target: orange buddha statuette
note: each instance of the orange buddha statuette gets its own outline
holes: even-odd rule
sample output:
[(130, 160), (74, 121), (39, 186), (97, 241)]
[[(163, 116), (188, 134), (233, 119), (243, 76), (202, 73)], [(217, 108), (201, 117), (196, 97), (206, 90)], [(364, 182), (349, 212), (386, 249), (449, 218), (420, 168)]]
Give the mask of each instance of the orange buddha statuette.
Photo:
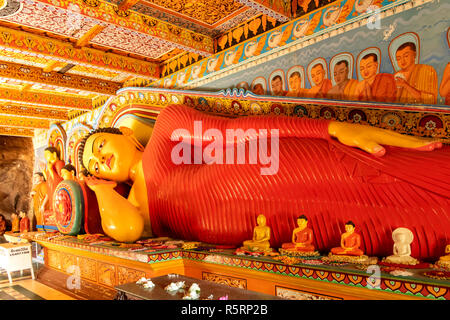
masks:
[(320, 254), (315, 250), (313, 243), (313, 233), (312, 229), (308, 227), (308, 218), (304, 215), (302, 215), (297, 218), (297, 223), (298, 227), (293, 230), (292, 235), (292, 242), (282, 244), (282, 248), (280, 249), (280, 253), (289, 255), (312, 256), (316, 256)]

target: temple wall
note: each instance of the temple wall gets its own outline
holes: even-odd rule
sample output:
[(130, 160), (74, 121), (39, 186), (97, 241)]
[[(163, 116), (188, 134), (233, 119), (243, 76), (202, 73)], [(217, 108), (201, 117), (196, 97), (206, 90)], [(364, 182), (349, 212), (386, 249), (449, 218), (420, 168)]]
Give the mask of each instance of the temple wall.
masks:
[(32, 138), (14, 137), (0, 136), (0, 214), (3, 214), (8, 221), (12, 212), (17, 213), (21, 211), (28, 212), (31, 210), (29, 193), (32, 187), (32, 178), (34, 158)]
[[(289, 90), (288, 83), (290, 73), (298, 71), (302, 74), (302, 87), (310, 89), (313, 85), (311, 77), (311, 67), (321, 61), (325, 61), (328, 78), (334, 82), (332, 63), (343, 59), (351, 58), (351, 78), (362, 81), (359, 65), (360, 60), (365, 54), (372, 53), (377, 54), (380, 67), (378, 72), (392, 74), (399, 71), (395, 54), (396, 48), (403, 43), (412, 42), (416, 44), (418, 51), (418, 57), (415, 63), (429, 65), (437, 72), (438, 87), (433, 90), (438, 97), (437, 104), (445, 104), (445, 97), (440, 96), (438, 90), (442, 80), (445, 67), (450, 61), (449, 19), (450, 3), (436, 1), (401, 12), (392, 16), (381, 19), (378, 26), (374, 24), (363, 24), (358, 28), (346, 32), (311, 44), (306, 43), (302, 48), (260, 64), (210, 82), (197, 88), (203, 90), (215, 91), (220, 89), (237, 87), (244, 82), (252, 89), (252, 84), (260, 79), (264, 82), (268, 94), (270, 94), (270, 83), (272, 78), (277, 75), (281, 75), (284, 82), (284, 90)], [(385, 99), (381, 102), (401, 102)]]

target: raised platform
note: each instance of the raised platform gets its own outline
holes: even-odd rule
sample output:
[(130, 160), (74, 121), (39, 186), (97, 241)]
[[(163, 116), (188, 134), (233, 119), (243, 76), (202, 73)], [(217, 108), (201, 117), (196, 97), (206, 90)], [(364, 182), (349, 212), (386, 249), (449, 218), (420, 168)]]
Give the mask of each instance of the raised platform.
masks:
[[(286, 298), (297, 299), (433, 299), (446, 300), (450, 299), (450, 280), (447, 273), (427, 263), (420, 269), (407, 269), (383, 265), (366, 266), (331, 262), (320, 259), (305, 259), (283, 256), (254, 256), (234, 254), (235, 250), (212, 245), (200, 244), (196, 248), (186, 249), (190, 243), (166, 238), (152, 239), (148, 243), (128, 245), (117, 243), (108, 239), (80, 239), (76, 237), (37, 232), (21, 236), (39, 243), (45, 249), (45, 268), (38, 275), (38, 280), (63, 290), (66, 294), (85, 299), (112, 299), (115, 294), (114, 286), (136, 281), (142, 277), (154, 277), (174, 273)], [(71, 289), (67, 281), (77, 275), (77, 269), (81, 279), (79, 288)], [(370, 287), (371, 279), (377, 280), (375, 270), (380, 272), (375, 288)], [(394, 275), (389, 272), (400, 271), (404, 276)]]

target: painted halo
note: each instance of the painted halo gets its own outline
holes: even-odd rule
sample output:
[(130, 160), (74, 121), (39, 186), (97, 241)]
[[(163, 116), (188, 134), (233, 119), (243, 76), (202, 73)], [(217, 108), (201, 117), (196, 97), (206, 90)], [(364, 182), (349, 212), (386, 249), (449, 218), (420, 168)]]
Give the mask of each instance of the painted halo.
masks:
[(300, 74), (301, 82), (301, 88), (305, 88), (305, 71), (303, 66), (297, 65), (292, 67), (287, 71), (286, 78), (287, 89), (290, 90), (289, 85), (289, 79), (291, 75), (295, 72), (297, 72)]
[(78, 235), (81, 229), (83, 217), (85, 213), (84, 210), (84, 204), (85, 200), (83, 192), (78, 182), (71, 180), (65, 180), (58, 184), (53, 196), (53, 209), (55, 214), (56, 225), (60, 233), (70, 235)]
[(277, 69), (270, 74), (269, 79), (269, 87), (267, 91), (270, 92), (272, 92), (271, 85), (271, 83), (274, 77), (279, 76), (281, 77), (282, 81), (282, 90), (286, 90), (285, 74), (283, 70), (281, 69)]
[(249, 91), (249, 84), (245, 81), (243, 81), (239, 83), (236, 86), (237, 89), (243, 89), (247, 91), (248, 89)]
[(267, 94), (267, 83), (265, 78), (263, 77), (258, 77), (254, 79), (251, 84), (251, 91), (253, 92), (255, 86), (258, 84), (262, 85), (264, 92), (264, 94)]
[(327, 79), (328, 77), (328, 67), (327, 63), (325, 59), (321, 57), (314, 59), (312, 62), (311, 61), (307, 67), (307, 74), (309, 82), (311, 86), (312, 87), (316, 85), (312, 79), (311, 74), (311, 72), (312, 68), (318, 64), (321, 64), (323, 67), (325, 71), (325, 75), (324, 78)]
[(344, 60), (348, 62), (348, 78), (351, 79), (353, 78), (353, 73), (354, 59), (352, 54), (347, 52), (346, 52), (335, 55), (330, 61), (330, 71), (331, 79), (333, 86), (337, 84), (336, 83), (334, 77), (334, 68), (338, 62)]
[(375, 47), (371, 47), (369, 48), (364, 49), (366, 50), (361, 51), (357, 58), (356, 63), (356, 72), (358, 81), (362, 81), (364, 79), (363, 78), (360, 71), (360, 61), (367, 55), (373, 53), (376, 55), (377, 55), (378, 61), (377, 75), (380, 71), (381, 61), (381, 52), (379, 48)]
[(398, 66), (396, 56), (397, 49), (403, 44), (409, 42), (413, 42), (416, 46), (416, 54), (415, 63), (418, 64), (420, 60), (420, 39), (418, 35), (416, 33), (412, 32), (408, 32), (400, 35), (393, 39), (389, 45), (388, 49), (389, 55), (390, 60), (394, 70), (394, 72), (397, 72), (401, 70)]

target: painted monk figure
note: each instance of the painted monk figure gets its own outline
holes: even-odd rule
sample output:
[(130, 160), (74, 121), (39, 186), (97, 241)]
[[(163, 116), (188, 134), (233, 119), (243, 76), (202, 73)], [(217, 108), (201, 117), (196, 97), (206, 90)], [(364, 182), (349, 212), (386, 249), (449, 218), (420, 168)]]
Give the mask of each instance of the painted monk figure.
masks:
[(243, 249), (249, 249), (252, 251), (270, 251), (270, 236), (271, 230), (266, 224), (266, 217), (263, 215), (258, 215), (257, 220), (258, 225), (254, 228), (252, 240), (247, 240), (243, 242)]
[(445, 98), (445, 103), (446, 105), (450, 105), (450, 62), (449, 62), (446, 67), (444, 71), (440, 87), (439, 91), (441, 96)]
[(292, 235), (292, 242), (283, 244), (281, 249), (284, 249), (305, 252), (310, 252), (315, 250), (313, 243), (312, 245), (313, 239), (313, 230), (307, 227), (308, 221), (307, 217), (304, 215), (302, 215), (297, 218), (297, 223), (298, 227), (293, 230)]
[(311, 89), (308, 90), (308, 96), (314, 98), (326, 98), (328, 91), (332, 88), (332, 84), (331, 80), (325, 77), (326, 73), (324, 68), (322, 64), (318, 63), (311, 68), (311, 72), (310, 74), (312, 81), (314, 84)]
[[(48, 192), (48, 187), (45, 181), (44, 176), (42, 172), (36, 172), (33, 177), (33, 188), (30, 194), (32, 198), (33, 204), (33, 212), (36, 219), (36, 225), (42, 225), (42, 217), (43, 211), (40, 209)], [(48, 202), (46, 206), (45, 204), (43, 210), (48, 210)]]
[(437, 95), (438, 91), (437, 80), (437, 75), (435, 70), (431, 65), (417, 64), (415, 62), (417, 53), (415, 44), (411, 42), (407, 42), (398, 47), (396, 54), (397, 63), (400, 69), (394, 76), (396, 80), (397, 89), (397, 102), (402, 103), (412, 103), (435, 104), (437, 103)]
[(359, 67), (361, 75), (363, 79), (358, 85), (356, 89), (356, 95), (360, 101), (394, 102), (396, 101), (397, 89), (395, 80), (392, 74), (384, 73), (378, 73), (378, 56), (374, 53), (370, 53), (361, 58)]
[(257, 95), (263, 95), (265, 94), (265, 90), (262, 84), (260, 83), (258, 83), (254, 85), (252, 89), (252, 92)]
[(360, 249), (361, 243), (361, 236), (355, 232), (355, 225), (352, 221), (348, 221), (345, 225), (345, 230), (346, 232), (341, 235), (341, 240), (340, 247), (332, 248), (331, 253), (337, 255), (343, 255), (360, 256), (365, 253)]
[(286, 94), (287, 97), (305, 97), (305, 89), (302, 88), (301, 83), (302, 85), (302, 80), (299, 72), (293, 72), (289, 77), (289, 90)]
[(287, 91), (283, 90), (283, 84), (281, 76), (277, 75), (271, 80), (271, 94), (274, 96), (284, 96), (286, 95)]
[[(338, 234), (332, 221), (345, 220), (351, 211), (353, 220), (360, 228), (367, 254), (386, 257), (392, 250), (391, 244), (378, 236), (389, 233), (400, 223), (415, 232), (415, 238), (422, 244), (413, 248), (413, 255), (418, 258), (440, 256), (444, 250), (443, 243), (449, 243), (450, 215), (450, 184), (447, 178), (450, 174), (450, 148), (437, 142), (400, 134), (374, 127), (334, 121), (284, 116), (252, 116), (228, 118), (207, 114), (186, 106), (172, 105), (163, 109), (158, 116), (149, 141), (145, 148), (138, 146), (132, 134), (116, 128), (100, 128), (87, 135), (80, 145), (79, 162), (94, 176), (85, 181), (96, 194), (101, 211), (108, 215), (101, 221), (104, 231), (117, 241), (130, 242), (138, 240), (146, 228), (155, 235), (202, 242), (240, 246), (253, 231), (253, 216), (255, 211), (265, 216), (271, 229), (271, 247), (278, 247), (291, 240), (291, 230), (286, 220), (295, 219), (300, 211), (307, 209), (318, 251), (330, 251)], [(266, 144), (268, 153), (278, 147), (278, 157), (271, 163), (279, 169), (273, 174), (262, 175), (260, 170), (268, 168), (268, 163), (256, 163), (232, 164), (228, 161), (219, 163), (219, 154), (226, 155), (226, 150), (233, 150), (235, 163), (240, 146), (251, 149), (250, 141), (261, 141), (261, 135), (271, 141)], [(126, 199), (114, 190), (115, 181), (128, 182), (133, 185)], [(216, 143), (232, 129), (235, 133), (234, 137), (228, 144)], [(201, 156), (198, 164), (189, 162), (196, 154)], [(178, 161), (185, 150), (189, 161)], [(423, 224), (423, 213), (432, 212), (426, 218), (428, 224)], [(404, 190), (408, 190), (409, 201), (403, 201)], [(361, 174), (353, 174), (349, 166)], [(437, 201), (427, 201), (427, 196)], [(374, 175), (374, 168), (381, 176)], [(441, 148), (430, 152), (423, 151)], [(365, 152), (352, 147), (362, 148)]]
[(357, 100), (356, 92), (356, 88), (358, 84), (358, 81), (350, 78), (348, 60), (342, 60), (335, 64), (334, 71), (334, 77), (336, 85), (331, 88), (327, 94), (327, 98), (337, 100)]
[(48, 188), (48, 192), (41, 206), (41, 210), (42, 212), (47, 205), (50, 210), (53, 210), (53, 194), (57, 186), (63, 179), (61, 175), (61, 169), (65, 166), (64, 161), (60, 160), (59, 158), (57, 149), (54, 147), (47, 147), (44, 151), (44, 155), (46, 159), (47, 163), (47, 168), (44, 172), (44, 176), (45, 176)]

